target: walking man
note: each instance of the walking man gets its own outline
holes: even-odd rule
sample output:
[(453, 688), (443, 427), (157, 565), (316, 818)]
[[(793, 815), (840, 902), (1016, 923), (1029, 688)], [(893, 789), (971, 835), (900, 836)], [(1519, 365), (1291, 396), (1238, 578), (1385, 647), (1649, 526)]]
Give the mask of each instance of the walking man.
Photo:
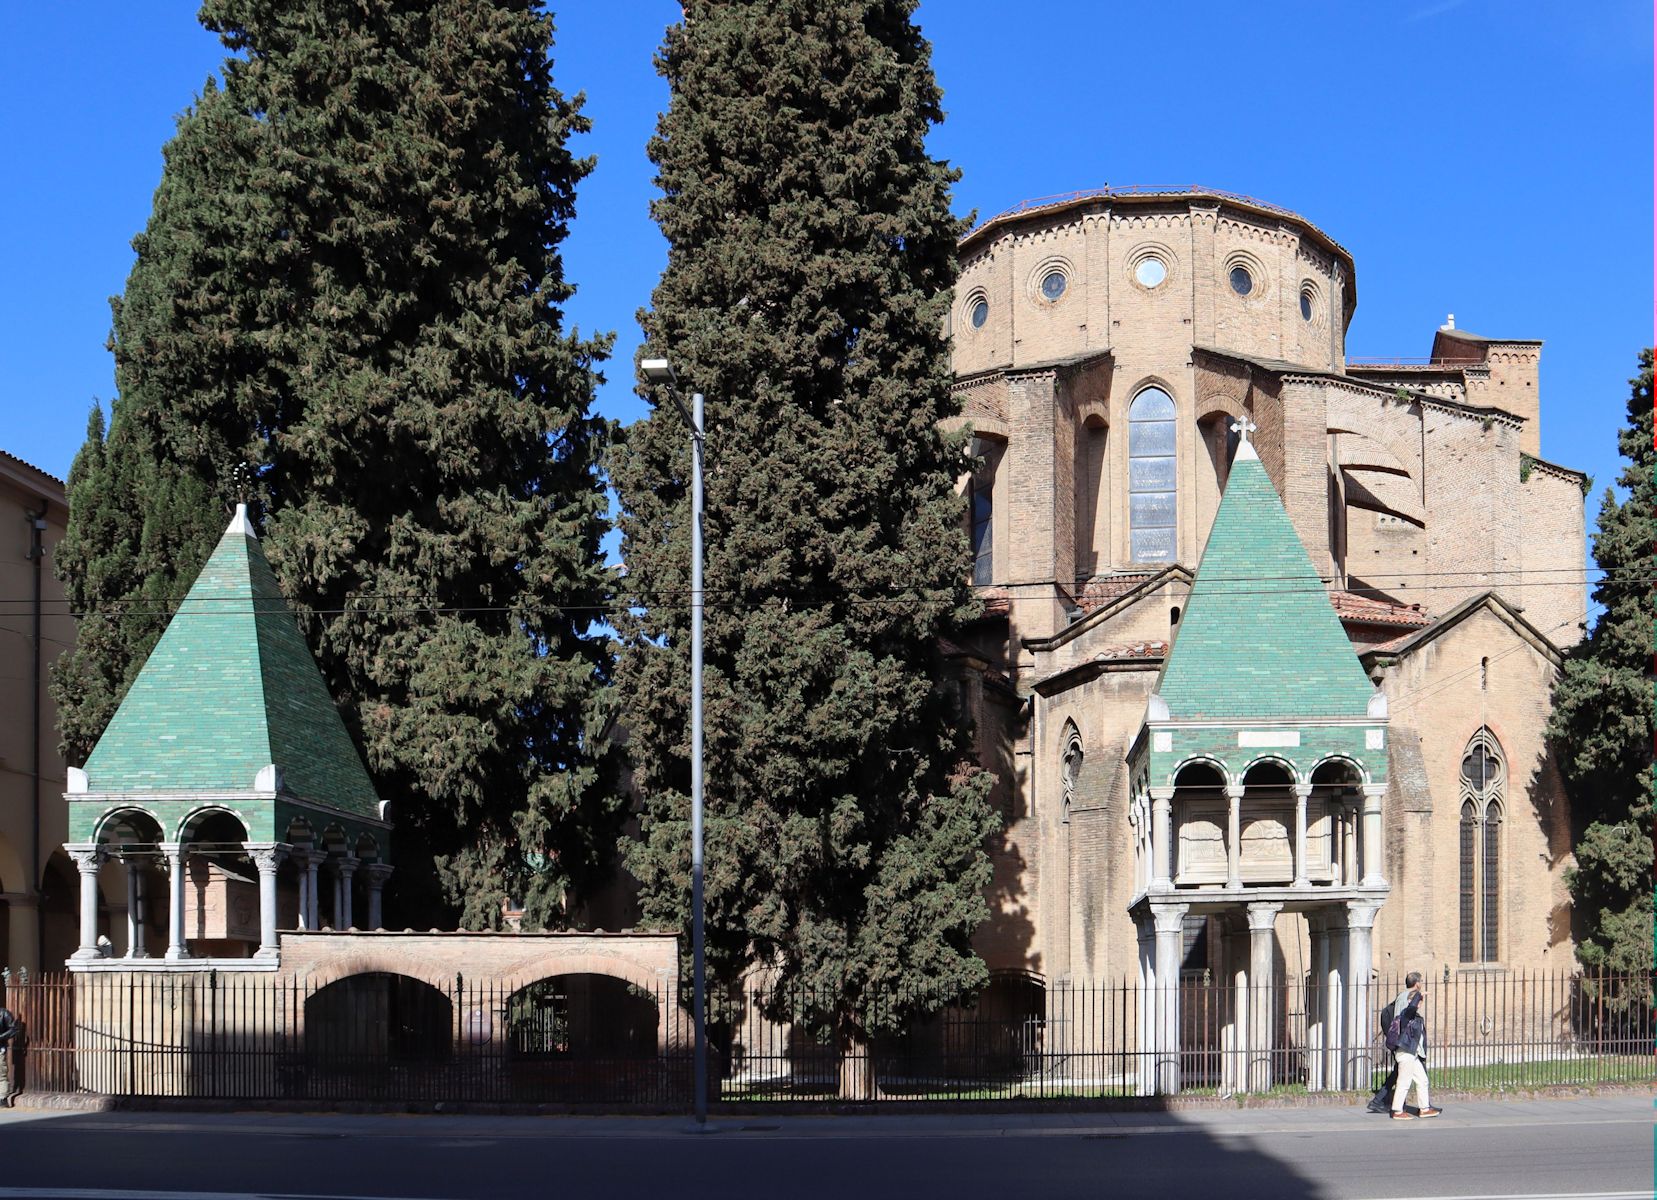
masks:
[(1421, 1010), (1424, 1000), (1421, 973), (1412, 971), (1405, 977), (1406, 990), (1395, 1000), (1393, 1008), (1396, 1015), (1387, 1035), (1387, 1045), (1393, 1049), (1397, 1071), (1397, 1080), (1393, 1093), (1391, 1117), (1395, 1120), (1415, 1119), (1415, 1115), (1404, 1110), (1405, 1100), (1413, 1086), (1420, 1117), (1435, 1117), (1442, 1111), (1430, 1106), (1429, 1086), (1425, 1068), (1426, 1048), (1425, 1020)]

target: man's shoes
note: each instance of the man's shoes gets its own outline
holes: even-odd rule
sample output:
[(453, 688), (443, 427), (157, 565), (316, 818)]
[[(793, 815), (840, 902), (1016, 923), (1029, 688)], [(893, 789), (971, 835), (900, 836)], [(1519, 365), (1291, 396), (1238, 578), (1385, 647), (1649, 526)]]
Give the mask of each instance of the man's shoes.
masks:
[(1424, 1118), (1436, 1117), (1442, 1114), (1442, 1109), (1434, 1107), (1425, 1107), (1420, 1110), (1420, 1116)]
[(1411, 1120), (1416, 1119), (1415, 1115), (1406, 1111), (1396, 1111), (1391, 1114), (1391, 1119), (1396, 1120)]

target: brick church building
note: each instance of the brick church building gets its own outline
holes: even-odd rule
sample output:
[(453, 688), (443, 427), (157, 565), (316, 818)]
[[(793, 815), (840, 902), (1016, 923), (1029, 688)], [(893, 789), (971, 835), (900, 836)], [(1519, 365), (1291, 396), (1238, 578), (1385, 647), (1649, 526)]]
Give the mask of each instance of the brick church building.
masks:
[(1584, 475), (1541, 457), (1538, 340), (1478, 336), (1445, 322), (1423, 360), (1371, 364), (1347, 359), (1344, 340), (1358, 302), (1354, 260), (1340, 244), (1296, 213), (1224, 192), (1107, 189), (1024, 206), (986, 222), (966, 238), (949, 331), (958, 389), (980, 467), (963, 485), (985, 615), (953, 653), (1006, 823), (996, 840), (992, 914), (976, 943), (993, 971), (1042, 982), (1253, 977), (1355, 979), (1419, 969), (1430, 977), (1571, 966), (1569, 809), (1543, 733), (1561, 650), (1581, 638), (1586, 617)]

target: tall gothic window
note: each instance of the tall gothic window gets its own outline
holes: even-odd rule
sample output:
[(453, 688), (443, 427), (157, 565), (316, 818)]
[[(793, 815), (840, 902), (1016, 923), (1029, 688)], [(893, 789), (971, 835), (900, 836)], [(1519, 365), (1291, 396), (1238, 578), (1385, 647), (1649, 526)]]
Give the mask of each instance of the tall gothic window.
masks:
[(1061, 823), (1068, 823), (1076, 792), (1084, 756), (1080, 735), (1074, 725), (1067, 723), (1066, 739), (1062, 762), (1061, 783)]
[(1469, 742), (1461, 764), (1460, 909), (1460, 955), (1463, 962), (1494, 962), (1500, 959), (1501, 836), (1506, 765), (1498, 742), (1488, 728), (1481, 728)]
[(1459, 882), (1459, 911), (1460, 957), (1463, 962), (1475, 961), (1477, 957), (1477, 932), (1475, 924), (1477, 901), (1475, 866), (1478, 825), (1476, 811), (1471, 799), (1463, 802), (1461, 813), (1459, 852), (1460, 877)]
[(981, 585), (991, 584), (993, 576), (993, 499), (991, 486), (988, 480), (974, 480), (971, 488), (971, 544), (973, 559), (973, 583)]
[(973, 438), (971, 454), (982, 462), (974, 473), (969, 484), (970, 528), (970, 542), (973, 559), (973, 584), (987, 585), (993, 582), (994, 553), (993, 548), (994, 483), (1003, 447), (1001, 443), (985, 438)]
[(1131, 558), (1136, 562), (1173, 563), (1176, 551), (1176, 409), (1173, 399), (1163, 390), (1154, 386), (1143, 389), (1135, 398), (1129, 410), (1129, 517)]

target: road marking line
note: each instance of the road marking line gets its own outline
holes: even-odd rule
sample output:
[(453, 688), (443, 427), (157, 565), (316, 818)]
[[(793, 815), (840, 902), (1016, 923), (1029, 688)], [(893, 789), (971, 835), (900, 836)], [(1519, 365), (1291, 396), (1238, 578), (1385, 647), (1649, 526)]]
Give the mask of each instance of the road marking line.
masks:
[(0, 1200), (445, 1200), (441, 1197), (399, 1197), (360, 1193), (295, 1194), (262, 1192), (184, 1191), (78, 1188), (47, 1187), (36, 1188), (0, 1187)]
[(1457, 1195), (1430, 1197), (1415, 1196), (1391, 1198), (1373, 1198), (1373, 1200), (1650, 1200), (1652, 1193), (1650, 1189), (1632, 1191), (1575, 1193), (1515, 1193), (1468, 1195)]

